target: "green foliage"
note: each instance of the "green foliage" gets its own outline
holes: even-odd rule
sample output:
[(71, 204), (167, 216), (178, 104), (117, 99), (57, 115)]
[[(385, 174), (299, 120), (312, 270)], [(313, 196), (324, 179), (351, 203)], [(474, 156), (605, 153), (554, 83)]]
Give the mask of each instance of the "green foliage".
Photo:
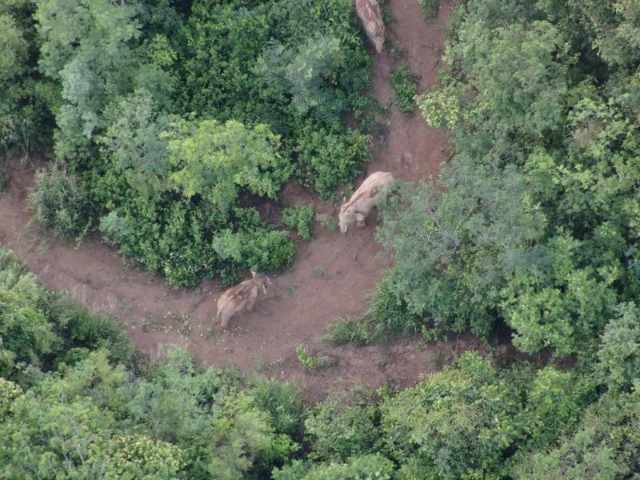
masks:
[(41, 172), (37, 175), (36, 180), (30, 195), (30, 202), (38, 221), (45, 227), (50, 229), (57, 235), (63, 238), (83, 237), (90, 226), (90, 206), (86, 195), (74, 174), (54, 165), (50, 170)]
[(408, 66), (403, 66), (392, 72), (389, 78), (392, 87), (395, 93), (395, 98), (394, 102), (402, 113), (407, 114), (412, 113), (416, 106), (414, 98), (417, 92), (417, 82), (418, 78), (412, 74)]
[(348, 182), (361, 172), (362, 166), (368, 156), (369, 138), (358, 131), (350, 130), (343, 132), (337, 132), (333, 129), (328, 129), (313, 123), (306, 123), (301, 129), (301, 134), (295, 147), (295, 151), (297, 155), (297, 174), (305, 186), (314, 188), (324, 200), (331, 199), (337, 187)]
[(503, 293), (507, 299), (502, 303), (506, 320), (517, 332), (514, 336), (514, 343), (524, 352), (535, 352), (549, 346), (562, 355), (579, 352), (596, 339), (615, 307), (616, 298), (614, 290), (610, 288), (615, 273), (606, 270), (596, 271), (592, 268), (581, 268), (575, 260), (576, 252), (581, 246), (579, 241), (559, 234), (550, 241), (552, 260), (546, 272), (546, 282), (541, 282), (539, 278), (521, 270), (517, 271)]
[(247, 231), (241, 231), (233, 233), (229, 230), (224, 231), (212, 240), (212, 245), (218, 255), (225, 260), (229, 260), (254, 270), (262, 272), (281, 269), (293, 260), (294, 246), (286, 231), (276, 231), (263, 228), (257, 228)]
[(24, 392), (20, 387), (20, 386), (12, 382), (0, 377), (0, 420), (4, 420), (7, 415), (10, 411), (12, 402)]
[(311, 372), (315, 371), (319, 369), (328, 367), (334, 364), (335, 360), (328, 356), (317, 356), (311, 353), (305, 345), (301, 343), (296, 349), (296, 354), (300, 362), (307, 370)]
[(45, 291), (37, 284), (34, 276), (25, 270), (23, 261), (19, 260), (12, 252), (5, 250), (0, 250), (0, 372), (6, 379), (15, 379), (18, 372), (14, 368), (18, 362), (30, 363), (37, 367), (41, 365), (42, 359), (54, 349), (58, 340), (53, 332), (43, 308), (47, 297)]
[[(378, 230), (377, 237), (396, 253), (396, 264), (385, 275), (372, 302), (372, 315), (378, 321), (393, 326), (396, 321), (409, 325), (413, 318), (426, 317), (436, 329), (463, 331), (469, 328), (478, 335), (488, 338), (495, 326), (495, 308), (500, 299), (500, 292), (510, 275), (519, 268), (535, 271), (535, 264), (541, 253), (535, 241), (543, 232), (545, 220), (538, 208), (531, 202), (524, 177), (512, 167), (498, 173), (492, 167), (475, 165), (460, 158), (443, 169), (442, 183), (446, 190), (441, 191), (429, 185), (405, 185), (400, 189), (401, 195), (389, 197), (389, 203), (380, 208), (385, 224)], [(406, 315), (398, 316), (397, 310), (407, 310)]]
[(29, 385), (31, 375), (37, 376), (40, 369), (46, 371), (64, 364), (71, 365), (83, 360), (98, 349), (107, 349), (109, 359), (128, 365), (132, 363), (133, 349), (124, 332), (116, 329), (113, 320), (99, 314), (92, 314), (84, 307), (65, 300), (47, 291), (36, 283), (35, 277), (24, 269), (24, 263), (9, 251), (0, 250), (0, 323), (0, 372), (6, 379)]
[(19, 76), (24, 71), (24, 63), (26, 59), (28, 45), (15, 21), (14, 17), (5, 13), (0, 13), (0, 32), (2, 32), (0, 39), (0, 48), (5, 53), (0, 61), (0, 84), (4, 84), (9, 80)]
[(357, 405), (351, 405), (349, 399), (342, 396), (336, 395), (329, 398), (314, 408), (305, 421), (305, 431), (313, 448), (310, 458), (333, 462), (345, 462), (350, 458), (365, 454), (373, 448), (379, 438), (378, 423), (379, 411), (372, 397), (355, 398)]
[(638, 461), (640, 450), (640, 413), (637, 389), (634, 393), (615, 396), (605, 395), (587, 411), (576, 433), (568, 437), (554, 449), (550, 451), (534, 452), (515, 465), (513, 478), (521, 479), (572, 479), (595, 478), (611, 479), (618, 478), (632, 478), (640, 466)]
[(347, 345), (360, 346), (373, 343), (376, 339), (372, 329), (372, 322), (364, 320), (353, 320), (348, 318), (326, 326), (327, 335), (324, 339), (333, 345)]
[[(109, 107), (105, 113), (106, 130), (96, 141), (102, 146), (101, 154), (104, 160), (108, 160), (110, 169), (122, 176), (132, 195), (148, 198), (167, 188), (167, 178), (169, 174), (168, 146), (169, 138), (161, 133), (170, 130), (177, 117), (161, 114), (157, 104), (150, 93), (145, 90), (138, 90), (132, 95), (123, 98)], [(115, 199), (103, 197), (110, 192), (102, 192), (98, 188), (96, 202), (111, 204)]]
[(89, 312), (86, 306), (75, 303), (62, 299), (56, 299), (49, 304), (48, 312), (49, 318), (55, 332), (60, 338), (59, 344), (55, 353), (57, 358), (52, 362), (56, 365), (63, 363), (72, 365), (85, 358), (93, 351), (103, 349), (107, 351), (109, 360), (116, 364), (131, 365), (134, 354), (134, 348), (127, 338), (126, 333), (115, 319), (102, 314)]
[[(407, 188), (383, 212), (385, 223), (378, 237), (396, 253), (397, 264), (387, 273), (373, 303), (374, 318), (403, 318), (397, 313), (385, 314), (385, 307), (392, 306), (443, 330), (461, 331), (468, 328), (486, 338), (503, 321), (514, 330), (514, 344), (522, 351), (534, 353), (550, 347), (559, 355), (593, 352), (617, 304), (636, 298), (639, 279), (635, 269), (637, 201), (633, 186), (640, 177), (635, 166), (638, 146), (636, 76), (611, 75), (607, 84), (607, 73), (588, 50), (601, 41), (591, 20), (614, 24), (613, 11), (623, 12), (615, 1), (596, 9), (594, 2), (562, 4), (551, 0), (519, 6), (511, 3), (500, 9), (492, 0), (485, 0), (461, 5), (445, 58), (448, 66), (437, 91), (422, 95), (417, 102), (430, 124), (456, 129), (454, 156), (442, 172), (438, 187)], [(623, 23), (634, 17), (629, 9), (616, 20)]]
[(459, 359), (457, 369), (447, 369), (430, 377), (427, 381), (388, 400), (381, 407), (381, 432), (390, 458), (399, 463), (401, 478), (480, 478), (484, 476), (500, 476), (503, 456), (524, 436), (526, 425), (522, 417), (517, 395), (496, 373), (489, 364), (475, 353), (466, 353)]
[(133, 76), (137, 60), (133, 48), (134, 41), (140, 36), (140, 23), (135, 19), (137, 7), (131, 4), (117, 4), (98, 0), (65, 2), (58, 0), (39, 0), (35, 14), (41, 39), (40, 68), (45, 75), (61, 84), (64, 103), (56, 116), (57, 127), (55, 150), (58, 158), (82, 162), (89, 160), (92, 151), (91, 138), (101, 126), (101, 112), (108, 103), (133, 87)]
[(102, 352), (90, 357), (75, 370), (63, 379), (54, 376), (44, 380), (24, 394), (14, 400), (9, 417), (0, 426), (2, 438), (11, 438), (12, 442), (2, 442), (0, 453), (3, 474), (12, 478), (38, 476), (54, 476), (63, 474), (69, 476), (92, 476), (92, 471), (84, 464), (90, 455), (92, 444), (110, 435), (115, 423), (114, 411), (110, 409), (126, 399), (126, 381), (128, 377), (122, 368), (112, 370)]
[[(292, 260), (293, 244), (285, 234), (266, 227), (252, 209), (239, 206), (252, 203), (252, 194), (274, 200), (292, 173), (327, 197), (358, 173), (368, 152), (368, 138), (341, 125), (343, 114), (353, 108), (365, 109), (369, 78), (368, 59), (348, 0), (330, 2), (278, 0), (267, 2), (221, 2), (204, 0), (174, 7), (169, 1), (117, 3), (98, 0), (37, 0), (34, 12), (21, 4), (2, 11), (8, 55), (0, 68), (0, 82), (14, 83), (29, 73), (18, 59), (34, 57), (47, 80), (36, 79), (44, 107), (35, 111), (53, 112), (56, 118), (55, 153), (65, 163), (69, 177), (43, 183), (38, 204), (46, 225), (58, 229), (60, 235), (75, 236), (97, 227), (108, 243), (151, 272), (164, 275), (171, 285), (192, 286), (207, 277), (222, 276), (227, 282), (251, 266), (262, 271), (282, 268)], [(6, 116), (0, 106), (0, 131), (5, 145), (16, 144), (16, 129), (27, 132), (21, 121), (35, 122), (20, 105), (21, 97), (11, 98)], [(305, 140), (310, 131), (319, 137)], [(29, 42), (36, 33), (37, 45)]]
[(394, 467), (391, 461), (378, 454), (371, 454), (350, 458), (344, 463), (335, 462), (310, 467), (299, 461), (295, 461), (290, 465), (283, 467), (282, 470), (273, 470), (272, 475), (273, 480), (294, 480), (298, 479), (307, 480), (326, 480), (343, 479), (347, 480), (370, 479), (391, 480), (394, 471)]
[(322, 278), (326, 277), (326, 268), (321, 265), (316, 265), (313, 270), (313, 273), (316, 278)]
[(462, 102), (465, 93), (465, 86), (446, 73), (441, 72), (438, 82), (438, 86), (430, 91), (426, 92), (415, 97), (416, 103), (427, 123), (433, 127), (453, 129), (459, 126), (467, 117), (466, 111)]
[(116, 435), (108, 439), (102, 438), (90, 447), (90, 451), (87, 463), (88, 471), (94, 474), (106, 472), (113, 472), (121, 475), (125, 474), (131, 478), (177, 478), (180, 472), (186, 465), (186, 453), (174, 445), (164, 442), (151, 439), (143, 435)]
[(331, 231), (336, 231), (338, 228), (338, 221), (332, 215), (324, 214), (316, 214), (315, 220), (324, 228)]
[(110, 245), (116, 245), (125, 242), (127, 237), (130, 233), (129, 229), (126, 226), (124, 219), (118, 216), (117, 212), (110, 212), (109, 214), (100, 218), (99, 227), (99, 231), (101, 232), (103, 241)]
[(281, 461), (293, 449), (289, 436), (276, 434), (270, 424), (270, 415), (257, 408), (249, 394), (235, 389), (232, 379), (210, 369), (200, 372), (196, 370), (191, 359), (184, 350), (178, 349), (170, 352), (166, 363), (157, 366), (149, 379), (139, 383), (136, 395), (131, 405), (134, 415), (153, 437), (189, 450), (191, 458), (201, 457), (198, 461), (193, 461), (185, 476), (191, 478), (204, 475), (227, 479), (238, 478), (265, 470), (269, 471), (272, 464)]
[(479, 47), (474, 53), (453, 49), (448, 53), (453, 63), (461, 62), (465, 69), (469, 83), (484, 94), (479, 98), (477, 116), (481, 117), (483, 113), (490, 116), (490, 121), (484, 126), (500, 136), (515, 130), (533, 140), (558, 129), (562, 123), (565, 98), (567, 91), (566, 79), (569, 62), (561, 33), (549, 22), (535, 22), (528, 28), (515, 24), (489, 31), (478, 23), (471, 25), (466, 37), (461, 38), (461, 46), (475, 41)]
[(42, 80), (37, 74), (37, 55), (38, 41), (34, 34), (35, 25), (32, 2), (22, 1), (13, 1), (0, 4), (0, 49), (3, 53), (0, 63), (0, 145), (9, 155), (21, 150), (26, 157), (35, 150), (47, 148), (50, 142), (52, 120), (50, 109), (56, 102), (58, 91), (52, 83)]
[(404, 336), (409, 336), (421, 330), (422, 324), (419, 317), (410, 313), (407, 307), (407, 303), (402, 296), (403, 292), (394, 284), (395, 280), (392, 276), (392, 272), (386, 272), (378, 284), (370, 303), (369, 312), (374, 322), (374, 331), (376, 336), (387, 336), (391, 337)]
[(440, 3), (439, 0), (417, 0), (423, 12), (424, 16), (426, 20), (432, 20), (436, 18), (440, 7)]
[(566, 432), (571, 432), (581, 417), (590, 387), (575, 374), (570, 372), (562, 372), (552, 367), (546, 367), (537, 372), (527, 392), (527, 399), (528, 421), (532, 423), (528, 448), (543, 448), (552, 444)]
[(333, 90), (324, 86), (331, 82), (339, 68), (344, 62), (343, 53), (340, 47), (340, 39), (317, 32), (303, 43), (297, 46), (295, 51), (286, 48), (280, 44), (272, 44), (257, 61), (255, 71), (267, 84), (282, 83), (288, 87), (288, 92), (291, 97), (291, 103), (302, 117), (312, 113), (317, 118), (334, 120), (339, 117), (340, 112), (344, 110), (344, 102), (337, 96)]
[(615, 317), (606, 325), (598, 352), (598, 361), (596, 365), (599, 376), (604, 384), (612, 391), (628, 391), (632, 386), (634, 380), (640, 378), (640, 312), (634, 303), (619, 304)]
[(282, 232), (270, 230), (261, 222), (256, 211), (250, 208), (238, 208), (239, 199), (248, 193), (274, 197), (289, 174), (286, 163), (278, 153), (278, 139), (263, 126), (248, 129), (238, 122), (229, 121), (225, 126), (213, 121), (176, 121), (174, 117), (160, 114), (157, 105), (148, 94), (141, 91), (114, 106), (107, 116), (112, 122), (105, 135), (100, 138), (104, 155), (110, 159), (110, 165), (92, 184), (92, 195), (96, 203), (105, 204), (110, 211), (100, 218), (100, 229), (107, 242), (118, 246), (122, 252), (151, 271), (164, 275), (170, 284), (193, 286), (203, 279), (219, 275), (231, 282), (240, 270), (253, 268), (259, 271), (279, 269), (288, 264), (293, 257), (293, 242)]
[(313, 236), (314, 205), (307, 205), (305, 206), (300, 206), (289, 208), (285, 208), (282, 212), (282, 222), (288, 227), (295, 230), (302, 240), (308, 240)]
[(213, 120), (205, 120), (195, 123), (181, 122), (175, 125), (169, 141), (169, 161), (174, 170), (170, 177), (172, 186), (180, 190), (181, 194), (188, 199), (198, 195), (214, 209), (226, 214), (239, 196), (239, 188), (245, 188), (251, 193), (273, 199), (290, 173), (278, 154), (279, 140), (277, 136), (271, 133), (266, 125), (258, 125), (252, 129), (247, 129), (243, 124), (231, 120), (222, 125)]
[(293, 383), (270, 379), (258, 379), (255, 386), (251, 390), (251, 394), (257, 407), (269, 414), (271, 419), (271, 424), (277, 434), (285, 434), (296, 440), (301, 440), (303, 429), (303, 423), (306, 412), (306, 408), (299, 395), (299, 387)]

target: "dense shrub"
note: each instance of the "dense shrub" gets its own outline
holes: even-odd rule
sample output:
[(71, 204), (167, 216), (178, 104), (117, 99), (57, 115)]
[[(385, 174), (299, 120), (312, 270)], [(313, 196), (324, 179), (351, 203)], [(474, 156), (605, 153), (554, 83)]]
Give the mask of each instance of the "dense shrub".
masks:
[(282, 213), (282, 222), (288, 227), (295, 230), (302, 240), (309, 240), (313, 234), (314, 207), (311, 204), (306, 206), (301, 206), (289, 208), (285, 208)]
[(305, 186), (314, 188), (324, 200), (331, 199), (337, 187), (346, 183), (359, 174), (368, 155), (369, 138), (361, 133), (353, 130), (339, 132), (311, 123), (307, 123), (302, 127), (300, 136), (294, 148), (297, 155), (296, 168), (297, 174)]
[(381, 406), (381, 433), (389, 456), (399, 463), (401, 476), (405, 478), (425, 477), (430, 478), (457, 478), (493, 475), (500, 476), (504, 454), (524, 436), (526, 426), (516, 392), (500, 378), (490, 364), (473, 352), (462, 356), (458, 362), (459, 369), (447, 369), (430, 377), (428, 381), (404, 391)]
[(49, 170), (40, 172), (37, 176), (34, 186), (30, 194), (30, 202), (35, 212), (35, 216), (42, 225), (50, 229), (57, 235), (63, 238), (71, 238), (84, 235), (91, 226), (90, 213), (90, 207), (86, 194), (76, 176), (65, 169), (55, 166)]
[(0, 372), (6, 379), (15, 380), (19, 376), (18, 364), (32, 364), (36, 367), (41, 367), (44, 362), (44, 358), (56, 348), (59, 339), (52, 330), (52, 326), (47, 320), (46, 309), (48, 298), (46, 291), (38, 285), (34, 276), (26, 271), (24, 262), (20, 260), (10, 251), (0, 249)]
[(416, 106), (414, 97), (417, 95), (417, 82), (418, 78), (412, 74), (408, 66), (403, 66), (392, 72), (389, 78), (390, 83), (395, 93), (395, 98), (394, 102), (402, 113), (407, 114), (412, 113)]
[(0, 249), (0, 371), (5, 378), (25, 383), (28, 377), (35, 372), (27, 373), (29, 369), (48, 371), (64, 363), (71, 365), (86, 358), (90, 353), (101, 348), (109, 350), (109, 358), (130, 366), (133, 359), (133, 348), (128, 341), (124, 332), (116, 328), (112, 320), (102, 315), (90, 313), (85, 307), (68, 301), (38, 285), (34, 276), (26, 271), (23, 261), (19, 260), (12, 252)]

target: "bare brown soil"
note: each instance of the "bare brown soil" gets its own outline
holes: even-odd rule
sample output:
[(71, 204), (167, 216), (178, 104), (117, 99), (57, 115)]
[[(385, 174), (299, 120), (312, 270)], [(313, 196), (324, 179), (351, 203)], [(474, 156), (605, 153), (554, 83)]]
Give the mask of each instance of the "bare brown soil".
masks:
[[(175, 289), (166, 285), (162, 279), (126, 267), (117, 252), (92, 238), (86, 239), (79, 245), (51, 238), (34, 223), (26, 207), (28, 190), (33, 180), (33, 167), (14, 162), (6, 165), (11, 177), (9, 189), (0, 199), (0, 246), (12, 249), (27, 260), (29, 268), (47, 285), (87, 304), (91, 309), (108, 313), (123, 319), (130, 339), (153, 360), (163, 354), (163, 344), (186, 345), (201, 364), (237, 368), (244, 371), (257, 371), (279, 378), (299, 381), (310, 400), (320, 399), (330, 389), (346, 389), (356, 385), (376, 387), (389, 382), (402, 389), (449, 361), (453, 353), (480, 346), (473, 337), (465, 336), (449, 342), (423, 348), (417, 339), (380, 346), (360, 347), (330, 347), (323, 342), (326, 326), (344, 318), (357, 318), (365, 315), (368, 300), (389, 260), (384, 258), (381, 246), (374, 241), (375, 216), (364, 229), (351, 229), (344, 235), (316, 224), (314, 239), (298, 246), (293, 267), (273, 278), (273, 285), (267, 295), (260, 298), (253, 312), (240, 314), (233, 318), (226, 332), (212, 325), (221, 291), (217, 282), (204, 282), (198, 290)], [(389, 85), (389, 73), (406, 63), (419, 78), (419, 93), (428, 90), (435, 82), (445, 35), (445, 24), (453, 9), (451, 2), (443, 3), (437, 20), (427, 25), (415, 0), (389, 0), (384, 7), (394, 20), (387, 28), (387, 46), (382, 54), (375, 54), (371, 95), (383, 105), (390, 106), (394, 95)], [(446, 160), (446, 133), (429, 127), (418, 111), (405, 116), (392, 105), (382, 120), (381, 134), (372, 142), (373, 161), (368, 165), (368, 171), (389, 171), (402, 180), (416, 181), (437, 175), (440, 163)], [(317, 212), (337, 219), (338, 206), (320, 201), (292, 183), (282, 194), (287, 205), (314, 203)], [(335, 365), (315, 373), (306, 372), (298, 360), (294, 349), (304, 343), (311, 352), (335, 358)]]

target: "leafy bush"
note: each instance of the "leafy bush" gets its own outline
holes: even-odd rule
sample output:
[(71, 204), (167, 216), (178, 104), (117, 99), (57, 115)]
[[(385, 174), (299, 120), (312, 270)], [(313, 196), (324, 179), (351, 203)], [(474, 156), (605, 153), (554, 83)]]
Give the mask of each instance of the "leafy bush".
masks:
[(109, 360), (116, 364), (131, 365), (134, 353), (134, 346), (130, 343), (124, 330), (120, 326), (115, 319), (102, 314), (89, 312), (86, 306), (63, 299), (57, 299), (49, 306), (49, 316), (55, 332), (62, 338), (56, 353), (59, 357), (53, 362), (57, 364), (63, 362), (72, 365), (80, 359), (84, 359), (90, 352), (101, 349), (107, 350)]
[(376, 337), (382, 337), (409, 336), (422, 330), (422, 323), (418, 317), (410, 313), (406, 302), (402, 297), (401, 292), (394, 288), (392, 277), (387, 272), (381, 279), (370, 302), (369, 313), (374, 323), (373, 331)]
[(312, 466), (297, 460), (279, 470), (274, 470), (271, 477), (275, 480), (322, 480), (345, 479), (369, 479), (390, 480), (395, 470), (392, 462), (378, 454), (370, 454), (349, 458), (345, 463), (337, 462)]
[(327, 333), (326, 340), (333, 345), (342, 345), (346, 344), (356, 346), (366, 345), (374, 342), (374, 336), (372, 330), (372, 323), (365, 320), (357, 320), (345, 319), (336, 323), (330, 324), (326, 327)]
[(14, 399), (21, 395), (23, 391), (21, 387), (13, 382), (3, 379), (5, 378), (0, 377), (0, 420), (3, 420), (9, 411), (10, 410), (10, 406)]
[(153, 477), (158, 478), (179, 478), (181, 472), (187, 465), (186, 452), (182, 449), (169, 443), (152, 439), (144, 435), (136, 434), (116, 434), (110, 438), (99, 438), (89, 449), (87, 465), (87, 470), (95, 474), (112, 471), (121, 474), (125, 472), (131, 478)]
[(362, 166), (368, 157), (369, 138), (358, 131), (352, 130), (344, 132), (337, 132), (308, 122), (301, 129), (300, 135), (294, 150), (297, 155), (297, 175), (305, 186), (314, 188), (324, 200), (331, 199), (339, 186), (348, 182), (361, 172)]
[(426, 20), (432, 20), (436, 18), (440, 7), (440, 0), (417, 0), (423, 12), (424, 16)]
[(387, 456), (398, 462), (400, 477), (407, 478), (480, 478), (490, 476), (500, 477), (503, 467), (503, 458), (525, 433), (527, 425), (521, 415), (521, 407), (518, 396), (497, 374), (490, 364), (475, 353), (466, 353), (457, 361), (458, 369), (447, 369), (430, 377), (418, 386), (404, 390), (399, 395), (386, 401), (381, 407), (381, 425), (382, 439), (386, 444)]
[(271, 423), (276, 433), (289, 435), (293, 440), (301, 440), (303, 429), (303, 423), (306, 412), (306, 407), (299, 397), (299, 388), (296, 384), (272, 379), (258, 379), (257, 384), (251, 390), (251, 394), (254, 399), (255, 404), (263, 411), (268, 412), (271, 418)]
[(117, 245), (125, 242), (129, 232), (124, 219), (118, 216), (117, 212), (110, 212), (109, 214), (100, 218), (99, 227), (99, 231), (101, 232), (103, 240), (110, 245)]
[(305, 345), (301, 343), (296, 349), (296, 354), (300, 362), (308, 371), (312, 372), (319, 369), (328, 367), (334, 364), (335, 360), (328, 356), (317, 356), (309, 352), (309, 351)]
[(306, 206), (301, 206), (289, 208), (285, 208), (282, 213), (282, 222), (288, 227), (297, 231), (298, 235), (304, 240), (308, 240), (312, 237), (313, 231), (314, 209), (313, 205), (308, 205)]
[(415, 99), (417, 92), (417, 82), (418, 78), (412, 74), (408, 66), (403, 66), (391, 73), (390, 78), (390, 82), (395, 94), (395, 98), (394, 102), (402, 113), (407, 114), (412, 113), (416, 106)]
[(306, 434), (313, 447), (311, 458), (334, 462), (345, 462), (349, 457), (354, 457), (368, 453), (379, 439), (378, 422), (379, 411), (373, 396), (363, 395), (357, 395), (351, 400), (344, 395), (336, 394), (331, 396), (313, 409), (305, 421)]
[(280, 269), (289, 264), (293, 258), (294, 246), (286, 231), (277, 231), (262, 228), (248, 231), (231, 232), (230, 230), (225, 230), (213, 240), (212, 245), (218, 255), (224, 260), (231, 261), (240, 266), (245, 270), (250, 269), (261, 272), (276, 270)]
[(338, 228), (338, 221), (332, 215), (322, 214), (316, 214), (316, 221), (324, 228), (331, 231), (336, 231)]
[(24, 262), (18, 259), (16, 255), (9, 251), (0, 248), (0, 373), (9, 380), (14, 380), (19, 373), (14, 367), (19, 361), (38, 367), (42, 366), (45, 356), (51, 353), (58, 344), (59, 340), (52, 330), (52, 326), (49, 322), (45, 311), (48, 300), (47, 294), (43, 288), (38, 285), (34, 276), (26, 271)]
[(640, 470), (640, 417), (638, 391), (638, 381), (632, 393), (617, 395), (606, 394), (597, 402), (588, 408), (576, 432), (570, 435), (550, 451), (534, 451), (523, 457), (514, 465), (511, 477), (524, 480), (562, 480), (577, 480), (587, 478), (612, 479), (623, 478), (631, 478)]
[(598, 352), (597, 372), (600, 379), (611, 391), (627, 391), (632, 387), (634, 380), (640, 378), (640, 310), (635, 303), (626, 303), (618, 306), (617, 316), (608, 322), (602, 336), (602, 342)]
[(35, 212), (35, 216), (42, 225), (51, 230), (57, 235), (63, 238), (69, 238), (84, 235), (91, 225), (90, 216), (90, 207), (86, 195), (74, 174), (68, 172), (64, 169), (54, 165), (50, 170), (38, 173), (32, 190), (30, 194), (30, 202)]

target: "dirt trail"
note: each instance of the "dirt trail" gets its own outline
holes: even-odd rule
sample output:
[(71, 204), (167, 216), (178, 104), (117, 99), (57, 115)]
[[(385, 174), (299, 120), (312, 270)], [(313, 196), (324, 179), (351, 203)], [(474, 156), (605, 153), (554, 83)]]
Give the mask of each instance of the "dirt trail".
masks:
[[(162, 354), (162, 344), (188, 345), (200, 363), (222, 367), (233, 366), (245, 371), (257, 370), (278, 377), (297, 380), (306, 387), (309, 398), (320, 398), (327, 389), (348, 387), (359, 383), (373, 388), (391, 380), (401, 388), (408, 385), (449, 357), (452, 350), (478, 346), (471, 337), (423, 350), (415, 340), (391, 345), (353, 349), (349, 347), (331, 348), (322, 343), (326, 325), (348, 317), (357, 318), (367, 311), (367, 296), (372, 293), (383, 270), (390, 262), (379, 256), (381, 248), (373, 239), (375, 220), (363, 229), (352, 229), (345, 235), (316, 225), (315, 238), (299, 247), (292, 267), (273, 279), (273, 286), (266, 297), (260, 299), (253, 312), (233, 317), (229, 331), (221, 332), (211, 325), (220, 291), (217, 282), (204, 282), (197, 291), (167, 287), (162, 279), (125, 268), (117, 251), (89, 238), (79, 246), (50, 238), (32, 222), (25, 206), (33, 175), (29, 167), (16, 163), (8, 165), (12, 179), (8, 192), (0, 197), (0, 246), (12, 249), (28, 261), (29, 268), (46, 284), (54, 289), (68, 291), (71, 297), (84, 302), (91, 308), (126, 319), (126, 328), (132, 341), (153, 359)], [(426, 25), (416, 0), (389, 0), (385, 6), (395, 21), (387, 27), (387, 48), (375, 57), (372, 96), (385, 106), (394, 98), (388, 82), (390, 73), (401, 65), (409, 64), (414, 75), (420, 76), (419, 93), (429, 89), (435, 81), (445, 34), (445, 24), (453, 9), (452, 3), (443, 3), (437, 21)], [(374, 139), (373, 160), (368, 171), (387, 170), (403, 180), (415, 181), (437, 175), (439, 164), (445, 160), (445, 132), (429, 128), (418, 111), (407, 117), (391, 106), (383, 127), (384, 135)], [(304, 342), (312, 352), (321, 351), (336, 358), (337, 364), (319, 374), (309, 374), (299, 364), (294, 350)], [(321, 202), (291, 184), (284, 192), (284, 199), (289, 205), (314, 202), (318, 212), (337, 217), (337, 206)]]

